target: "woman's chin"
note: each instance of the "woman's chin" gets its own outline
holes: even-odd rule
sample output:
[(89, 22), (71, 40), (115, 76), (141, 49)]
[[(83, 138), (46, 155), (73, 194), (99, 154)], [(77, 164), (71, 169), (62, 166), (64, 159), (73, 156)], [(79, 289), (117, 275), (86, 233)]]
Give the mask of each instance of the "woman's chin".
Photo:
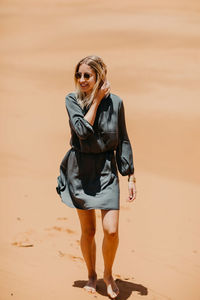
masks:
[(83, 92), (87, 92), (88, 91), (88, 87), (80, 87), (81, 91)]
[(88, 89), (81, 88), (81, 91), (87, 95), (91, 93), (91, 91), (92, 90)]

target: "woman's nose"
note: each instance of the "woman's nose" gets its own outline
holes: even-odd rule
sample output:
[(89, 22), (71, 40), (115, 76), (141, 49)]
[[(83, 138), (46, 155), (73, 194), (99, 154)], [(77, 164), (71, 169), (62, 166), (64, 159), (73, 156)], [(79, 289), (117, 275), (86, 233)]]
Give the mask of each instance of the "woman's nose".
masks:
[(80, 82), (84, 82), (85, 81), (84, 74), (82, 74), (80, 80)]

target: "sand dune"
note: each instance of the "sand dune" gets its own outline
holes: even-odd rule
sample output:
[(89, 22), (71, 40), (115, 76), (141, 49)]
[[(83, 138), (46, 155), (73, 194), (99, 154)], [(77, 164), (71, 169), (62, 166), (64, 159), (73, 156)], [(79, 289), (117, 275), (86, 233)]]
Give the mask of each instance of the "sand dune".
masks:
[(138, 196), (134, 205), (127, 204), (127, 178), (121, 177), (121, 200), (120, 243), (114, 267), (114, 274), (120, 288), (120, 295), (117, 299), (200, 300), (199, 280), (200, 276), (199, 203), (200, 196), (199, 179), (200, 162), (199, 157), (200, 106), (199, 98), (200, 36), (199, 1), (143, 1), (85, 1), (38, 1), (8, 0), (1, 3), (1, 35), (0, 60), (1, 68), (0, 83), (1, 99), (0, 103), (1, 121), (1, 171), (0, 231), (1, 235), (0, 252), (0, 300), (6, 300), (11, 298), (36, 300), (45, 299), (68, 299), (72, 300), (93, 298), (108, 299), (102, 278), (103, 264), (101, 253), (102, 234), (100, 212), (97, 211), (98, 230), (97, 237), (97, 269), (99, 277), (96, 296), (88, 295), (82, 288), (87, 278), (86, 270), (79, 246), (80, 229), (76, 212), (62, 204), (55, 191), (59, 163), (68, 149), (70, 135), (64, 103), (65, 94), (73, 90), (73, 75), (74, 66), (80, 58), (93, 53), (102, 56), (108, 66), (108, 75), (113, 92), (124, 99), (128, 131), (134, 151)]

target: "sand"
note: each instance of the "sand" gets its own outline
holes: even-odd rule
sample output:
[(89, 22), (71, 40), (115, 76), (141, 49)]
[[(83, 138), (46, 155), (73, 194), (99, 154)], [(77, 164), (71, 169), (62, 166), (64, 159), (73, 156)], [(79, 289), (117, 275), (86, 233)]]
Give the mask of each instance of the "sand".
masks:
[(101, 55), (108, 66), (108, 75), (113, 93), (118, 94), (124, 100), (128, 133), (133, 146), (138, 192), (137, 200), (132, 204), (127, 203), (127, 178), (120, 176), (121, 199), (120, 232), (120, 243), (113, 270), (120, 289), (119, 299), (200, 300), (200, 243), (199, 232), (200, 188), (199, 184), (200, 154), (200, 88), (200, 2), (193, 0), (156, 1), (132, 0), (89, 1), (5, 0), (1, 2), (0, 90), (1, 136), (0, 177), (1, 181), (0, 222), (0, 300), (15, 299), (19, 300), (68, 299), (108, 299), (102, 277), (104, 267), (101, 252), (102, 232), (100, 214), (97, 210), (97, 255), (98, 287), (96, 295), (88, 295), (82, 288), (87, 279), (86, 269), (79, 246), (80, 230), (78, 218), (75, 210), (69, 208), (62, 203), (55, 190), (60, 162), (68, 149), (70, 135), (64, 101), (65, 95), (74, 89), (73, 76), (74, 67), (78, 60), (87, 55), (94, 54)]

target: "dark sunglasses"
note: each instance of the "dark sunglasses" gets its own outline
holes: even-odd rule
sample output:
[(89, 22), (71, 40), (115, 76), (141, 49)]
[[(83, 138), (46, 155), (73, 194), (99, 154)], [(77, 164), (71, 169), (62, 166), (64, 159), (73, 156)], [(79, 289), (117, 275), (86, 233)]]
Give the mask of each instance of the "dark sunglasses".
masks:
[(92, 75), (88, 73), (86, 73), (76, 72), (75, 74), (75, 78), (78, 79), (80, 79), (82, 76), (83, 73), (84, 79), (89, 80), (89, 79)]

